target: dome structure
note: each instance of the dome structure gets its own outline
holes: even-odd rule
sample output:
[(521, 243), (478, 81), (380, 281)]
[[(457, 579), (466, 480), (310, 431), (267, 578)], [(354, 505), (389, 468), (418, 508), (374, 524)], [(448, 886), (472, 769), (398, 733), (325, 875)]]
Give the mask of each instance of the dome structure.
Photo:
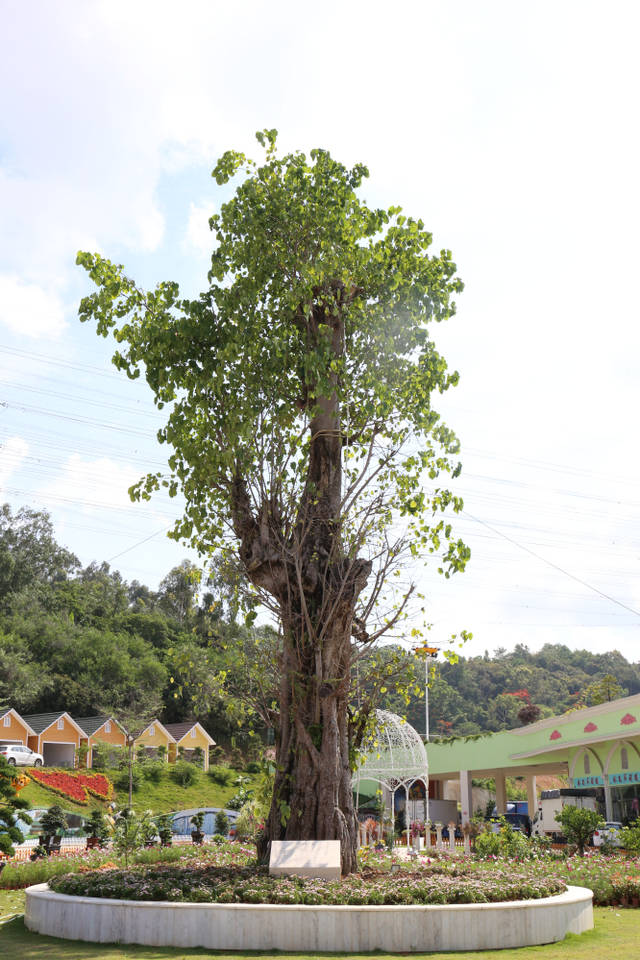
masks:
[(361, 781), (374, 781), (385, 787), (392, 793), (403, 785), (407, 789), (417, 780), (423, 780), (426, 786), (428, 775), (428, 762), (424, 743), (416, 730), (401, 717), (388, 711), (377, 710), (376, 715), (376, 728), (364, 746), (365, 756), (354, 776), (354, 787), (358, 788)]

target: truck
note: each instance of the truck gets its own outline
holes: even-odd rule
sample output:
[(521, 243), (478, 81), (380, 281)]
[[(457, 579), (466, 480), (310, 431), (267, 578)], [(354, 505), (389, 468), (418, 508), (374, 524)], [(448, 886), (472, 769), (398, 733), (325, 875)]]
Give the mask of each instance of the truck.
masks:
[(574, 806), (594, 811), (598, 809), (595, 789), (561, 788), (542, 791), (538, 809), (533, 819), (532, 826), (532, 836), (549, 837), (553, 840), (558, 840), (562, 838), (562, 826), (556, 819), (556, 814), (561, 812), (565, 806)]

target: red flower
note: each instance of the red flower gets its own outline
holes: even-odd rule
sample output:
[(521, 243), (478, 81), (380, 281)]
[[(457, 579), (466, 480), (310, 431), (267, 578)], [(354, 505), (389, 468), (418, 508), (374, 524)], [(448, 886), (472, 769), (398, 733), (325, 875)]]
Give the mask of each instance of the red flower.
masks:
[(561, 738), (561, 734), (556, 728), (551, 734), (549, 739), (552, 740), (556, 740)]
[(622, 717), (620, 721), (621, 725), (629, 725), (637, 722), (635, 717), (629, 713), (627, 713)]
[(592, 722), (589, 722), (584, 728), (584, 732), (588, 733), (593, 732), (597, 730), (597, 725)]

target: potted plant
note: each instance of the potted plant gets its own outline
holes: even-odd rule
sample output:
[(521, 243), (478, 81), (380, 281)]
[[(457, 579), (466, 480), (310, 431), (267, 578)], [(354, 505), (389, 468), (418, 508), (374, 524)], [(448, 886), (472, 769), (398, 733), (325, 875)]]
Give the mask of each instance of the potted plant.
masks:
[(83, 826), (83, 832), (87, 834), (87, 848), (91, 849), (104, 846), (109, 836), (109, 830), (103, 814), (98, 808), (91, 811), (90, 817)]
[(46, 855), (60, 851), (62, 832), (68, 829), (68, 823), (63, 810), (58, 804), (54, 804), (43, 814), (40, 820), (41, 836), (41, 841), (40, 845), (44, 850)]
[(202, 845), (204, 841), (205, 835), (202, 831), (205, 813), (200, 811), (192, 816), (190, 822), (194, 829), (191, 834), (193, 844)]
[(156, 826), (158, 835), (160, 839), (161, 846), (166, 847), (172, 845), (173, 832), (172, 829), (172, 816), (169, 814), (159, 816), (156, 820)]

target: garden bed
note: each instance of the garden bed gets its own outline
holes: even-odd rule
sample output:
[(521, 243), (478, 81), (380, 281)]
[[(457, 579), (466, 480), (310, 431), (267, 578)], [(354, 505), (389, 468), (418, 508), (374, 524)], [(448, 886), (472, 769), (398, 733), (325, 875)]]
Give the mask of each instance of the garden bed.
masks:
[(566, 891), (566, 883), (554, 876), (534, 877), (524, 869), (511, 871), (507, 874), (498, 869), (475, 870), (471, 866), (439, 862), (417, 869), (398, 869), (393, 873), (369, 869), (337, 881), (290, 877), (270, 877), (266, 868), (218, 866), (209, 864), (139, 866), (128, 870), (104, 869), (51, 878), (50, 890), (72, 896), (125, 900), (197, 903), (291, 904), (332, 906), (349, 905), (417, 905), (490, 903), (540, 899)]
[(511, 948), (561, 941), (568, 933), (579, 934), (593, 928), (592, 894), (589, 890), (573, 887), (558, 895), (531, 900), (445, 904), (329, 905), (324, 904), (148, 901), (71, 896), (49, 890), (45, 884), (27, 889), (25, 923), (29, 930), (50, 936), (102, 943), (133, 943), (184, 948), (201, 947), (211, 950), (329, 952), (351, 953), (365, 951), (418, 952)]

